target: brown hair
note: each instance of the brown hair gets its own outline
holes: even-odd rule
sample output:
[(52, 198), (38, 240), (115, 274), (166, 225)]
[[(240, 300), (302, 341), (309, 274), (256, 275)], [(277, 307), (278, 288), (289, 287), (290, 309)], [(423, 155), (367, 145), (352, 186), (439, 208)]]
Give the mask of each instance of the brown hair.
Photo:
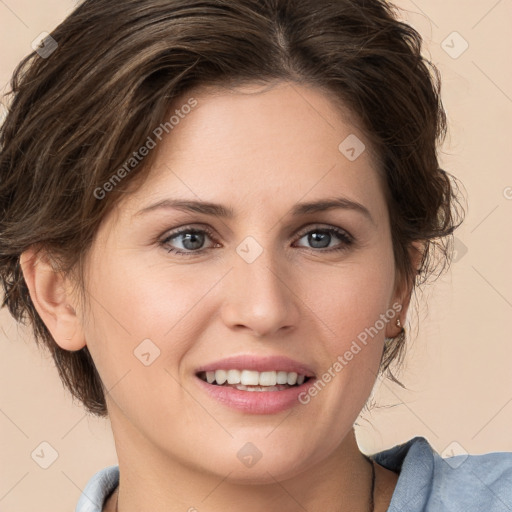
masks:
[[(449, 175), (438, 166), (437, 147), (446, 134), (446, 120), (440, 97), (440, 81), (437, 69), (421, 55), (422, 41), (416, 30), (397, 19), (398, 8), (382, 0), (141, 0), (86, 0), (51, 34), (58, 46), (51, 55), (31, 54), (20, 63), (11, 81), (12, 101), (0, 137), (0, 277), (5, 293), (4, 303), (18, 322), (30, 321), (37, 342), (42, 341), (51, 352), (64, 385), (94, 414), (106, 416), (105, 390), (87, 348), (72, 352), (58, 347), (33, 305), (19, 264), (20, 253), (32, 246), (43, 249), (57, 261), (63, 273), (81, 272), (83, 259), (103, 218), (151, 164), (151, 153), (102, 198), (96, 194), (143, 144), (156, 127), (167, 121), (172, 100), (201, 85), (227, 86), (285, 81), (322, 88), (335, 100), (346, 106), (360, 123), (380, 160), (385, 184), (397, 272), (406, 282), (418, 284), (449, 260), (449, 236), (456, 226), (456, 195)], [(402, 356), (405, 339), (401, 337), (386, 345), (380, 371)], [(411, 263), (408, 250), (414, 241), (424, 241), (425, 247), (419, 275)]]

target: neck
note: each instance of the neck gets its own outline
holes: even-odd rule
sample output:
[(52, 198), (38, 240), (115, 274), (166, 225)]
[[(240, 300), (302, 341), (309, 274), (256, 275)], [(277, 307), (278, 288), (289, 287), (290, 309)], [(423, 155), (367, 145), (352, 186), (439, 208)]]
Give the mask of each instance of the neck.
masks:
[(371, 509), (372, 491), (372, 466), (358, 448), (353, 430), (349, 431), (342, 443), (325, 458), (317, 461), (297, 473), (284, 477), (276, 471), (278, 478), (268, 471), (260, 483), (235, 481), (227, 474), (213, 474), (188, 466), (186, 461), (180, 461), (165, 455), (146, 440), (132, 431), (121, 428), (113, 422), (113, 428), (120, 469), (120, 484), (104, 512), (115, 512), (117, 504), (118, 512), (134, 512), (140, 510), (151, 510), (155, 512), (197, 512), (206, 506), (210, 510), (221, 510), (225, 512), (238, 512), (243, 502), (245, 512), (259, 512), (264, 509), (269, 512), (315, 510), (328, 512), (357, 511), (366, 512)]

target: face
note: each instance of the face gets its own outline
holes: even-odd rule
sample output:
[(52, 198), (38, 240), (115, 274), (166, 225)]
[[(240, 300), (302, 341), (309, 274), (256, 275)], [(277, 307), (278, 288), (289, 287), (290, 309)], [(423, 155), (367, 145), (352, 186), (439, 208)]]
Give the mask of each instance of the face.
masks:
[[(88, 256), (86, 282), (89, 309), (83, 311), (82, 328), (89, 349), (108, 392), (107, 401), (113, 428), (130, 443), (131, 449), (154, 458), (156, 464), (170, 461), (203, 472), (242, 481), (264, 482), (272, 478), (290, 476), (335, 456), (373, 388), (386, 335), (395, 335), (398, 297), (388, 212), (378, 171), (367, 149), (357, 156), (365, 136), (347, 120), (324, 92), (282, 82), (270, 88), (245, 87), (232, 91), (194, 94), (198, 105), (158, 143), (156, 158), (144, 184), (123, 199), (102, 224)], [(269, 384), (254, 391), (237, 388), (238, 377), (243, 385)], [(246, 457), (261, 458), (253, 467), (239, 462)], [(227, 379), (229, 384), (207, 383), (202, 379)], [(300, 383), (292, 386), (296, 372)], [(355, 154), (346, 148), (355, 145)]]

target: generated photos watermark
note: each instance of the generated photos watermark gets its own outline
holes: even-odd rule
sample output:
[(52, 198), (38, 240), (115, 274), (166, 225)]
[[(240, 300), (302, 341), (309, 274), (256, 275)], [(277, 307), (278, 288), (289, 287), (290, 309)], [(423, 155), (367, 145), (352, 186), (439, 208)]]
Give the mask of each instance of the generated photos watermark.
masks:
[(367, 345), (369, 338), (373, 339), (378, 333), (385, 329), (386, 325), (396, 317), (402, 309), (402, 305), (398, 303), (394, 303), (386, 312), (380, 315), (379, 319), (375, 321), (374, 325), (366, 328), (356, 336), (348, 350), (345, 351), (343, 355), (338, 355), (336, 360), (320, 377), (316, 382), (305, 391), (301, 392), (298, 396), (299, 402), (304, 405), (308, 404), (311, 400), (311, 398), (317, 396), (333, 378), (344, 369), (355, 356)]
[(101, 187), (97, 187), (93, 193), (96, 199), (101, 200), (119, 184), (158, 144), (163, 139), (164, 134), (168, 134), (198, 105), (198, 101), (192, 97), (183, 105), (178, 109), (176, 109), (173, 115), (165, 122), (159, 125), (146, 140), (144, 144), (128, 158), (125, 162)]

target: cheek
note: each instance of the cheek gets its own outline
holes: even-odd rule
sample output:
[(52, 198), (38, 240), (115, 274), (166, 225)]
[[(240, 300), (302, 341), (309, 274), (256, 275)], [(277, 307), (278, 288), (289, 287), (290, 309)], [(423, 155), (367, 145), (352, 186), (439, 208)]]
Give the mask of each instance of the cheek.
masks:
[[(202, 322), (211, 319), (212, 311), (206, 310), (210, 301), (204, 299), (222, 276), (221, 272), (212, 271), (199, 273), (186, 264), (172, 266), (167, 262), (158, 263), (130, 252), (118, 252), (115, 258), (109, 257), (107, 249), (97, 259), (102, 264), (91, 265), (92, 270), (88, 285), (91, 307), (91, 313), (86, 332), (89, 347), (98, 360), (98, 368), (104, 363), (116, 366), (119, 372), (126, 368), (133, 368), (134, 352), (144, 340), (152, 340), (160, 352), (160, 363), (165, 362), (166, 366), (173, 367), (177, 365), (181, 357), (204, 326)], [(201, 315), (197, 315), (197, 307), (201, 303)]]
[(93, 267), (88, 286), (91, 308), (85, 331), (89, 349), (101, 378), (109, 392), (108, 403), (118, 408), (136, 424), (144, 424), (147, 414), (160, 414), (163, 425), (179, 425), (176, 416), (178, 411), (188, 410), (198, 412), (181, 392), (178, 369), (182, 358), (193, 344), (198, 332), (204, 328), (200, 319), (212, 317), (208, 314), (200, 318), (193, 314), (194, 308), (213, 285), (215, 281), (214, 277), (202, 279), (194, 277), (194, 286), (185, 278), (183, 269), (179, 274), (165, 265), (144, 264), (140, 257), (136, 260), (127, 253), (118, 253), (116, 258), (101, 257), (102, 264)]
[(107, 255), (100, 266), (96, 266), (94, 275), (90, 281), (92, 293), (101, 298), (104, 312), (99, 312), (101, 316), (108, 315), (110, 320), (120, 325), (133, 336), (138, 337), (152, 335), (161, 339), (187, 311), (201, 293), (201, 286), (191, 286), (174, 271), (163, 265), (155, 265), (152, 260), (127, 252), (119, 254), (114, 263)]
[(322, 269), (315, 267), (315, 279), (303, 279), (303, 288), (305, 292), (306, 302), (320, 321), (319, 325), (326, 327), (327, 338), (332, 340), (330, 351), (338, 351), (342, 349), (366, 329), (374, 325), (381, 315), (390, 308), (393, 296), (395, 273), (392, 249), (390, 245), (380, 245), (380, 250), (366, 252), (363, 257), (355, 257), (335, 266), (327, 266)]
[[(329, 267), (325, 272), (316, 274), (315, 285), (309, 284), (308, 302), (320, 320), (317, 324), (324, 333), (324, 372), (319, 379), (325, 383), (325, 393), (323, 384), (318, 386), (322, 399), (317, 406), (335, 415), (340, 422), (347, 421), (346, 412), (351, 411), (356, 415), (361, 410), (374, 384), (382, 352), (386, 326), (395, 315), (391, 302), (393, 298), (395, 273), (392, 247), (383, 236), (382, 243), (376, 244), (375, 248), (336, 267)], [(390, 318), (384, 317), (387, 311)]]

